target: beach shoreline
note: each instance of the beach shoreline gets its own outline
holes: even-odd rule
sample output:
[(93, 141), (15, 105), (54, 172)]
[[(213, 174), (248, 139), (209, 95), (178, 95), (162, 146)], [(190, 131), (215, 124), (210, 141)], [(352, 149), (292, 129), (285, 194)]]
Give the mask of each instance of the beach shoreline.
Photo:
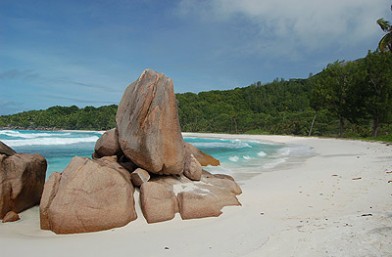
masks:
[(184, 136), (209, 137), (232, 139), (257, 140), (274, 143), (304, 145), (311, 148), (315, 153), (310, 157), (280, 169), (263, 173), (240, 182), (243, 194), (239, 196), (242, 207), (224, 207), (221, 217), (182, 221), (178, 215), (171, 221), (154, 224), (147, 224), (142, 216), (140, 208), (137, 208), (138, 219), (121, 228), (95, 233), (72, 235), (59, 235), (39, 229), (39, 213), (36, 207), (21, 213), (21, 220), (15, 223), (0, 224), (0, 246), (5, 256), (82, 256), (207, 256), (392, 256), (392, 183), (387, 182), (392, 179), (392, 147), (382, 143), (324, 138), (258, 135), (240, 135), (183, 133)]

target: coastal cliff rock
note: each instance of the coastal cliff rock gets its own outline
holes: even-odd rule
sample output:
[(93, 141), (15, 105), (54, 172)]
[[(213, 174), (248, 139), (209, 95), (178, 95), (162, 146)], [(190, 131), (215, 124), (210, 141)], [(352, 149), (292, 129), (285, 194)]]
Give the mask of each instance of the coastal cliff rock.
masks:
[(185, 155), (189, 155), (188, 156), (192, 154), (200, 164), (202, 166), (207, 166), (209, 165), (214, 166), (218, 166), (220, 165), (220, 161), (209, 155), (203, 152), (191, 144), (187, 143), (184, 143), (185, 153)]
[(62, 174), (58, 173), (52, 174), (45, 186), (40, 208), (41, 228), (51, 230), (56, 233), (61, 234), (89, 232), (104, 230), (124, 226), (136, 218), (133, 195), (134, 189), (130, 181), (130, 176), (129, 172), (111, 158), (102, 158), (98, 160), (91, 160), (86, 158), (74, 157)]
[(11, 155), (11, 156), (0, 154), (0, 220), (10, 211), (18, 213), (38, 204), (39, 204), (42, 193), (44, 187), (47, 163), (44, 157), (38, 154), (15, 154)]
[(180, 174), (183, 172), (184, 158), (183, 140), (180, 128), (175, 94), (174, 93), (172, 80), (164, 75), (151, 70), (145, 70), (137, 81), (128, 86), (119, 105), (116, 117), (117, 127), (119, 138), (119, 143), (124, 155), (138, 166), (152, 173), (169, 175), (172, 174)]

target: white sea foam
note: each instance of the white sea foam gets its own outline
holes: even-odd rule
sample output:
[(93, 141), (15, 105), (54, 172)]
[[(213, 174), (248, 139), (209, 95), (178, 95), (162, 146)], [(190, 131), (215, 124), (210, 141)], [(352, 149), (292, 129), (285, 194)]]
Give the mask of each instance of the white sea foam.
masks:
[(77, 138), (65, 138), (57, 137), (41, 138), (37, 138), (21, 140), (2, 140), (2, 142), (11, 147), (26, 146), (36, 146), (43, 145), (41, 146), (60, 145), (67, 145), (81, 143), (91, 143), (95, 142), (100, 138), (97, 136), (89, 136), (91, 137)]
[(246, 142), (238, 141), (232, 140), (234, 141), (228, 142), (198, 142), (192, 143), (195, 147), (202, 148), (224, 148), (233, 149), (248, 148), (252, 148), (252, 146)]
[(278, 154), (282, 156), (289, 156), (291, 153), (291, 148), (287, 147), (283, 147), (285, 148), (282, 148), (278, 150)]
[(261, 151), (257, 153), (258, 156), (263, 157), (267, 155), (264, 151)]
[(72, 134), (68, 133), (43, 133), (45, 132), (37, 133), (22, 133), (18, 131), (8, 130), (2, 130), (4, 131), (0, 131), (0, 135), (4, 135), (5, 136), (18, 138), (29, 139), (39, 138), (48, 137), (53, 137), (61, 135), (62, 136), (68, 136)]
[(244, 155), (243, 158), (243, 159), (248, 160), (254, 159), (248, 155)]
[(233, 162), (238, 162), (239, 161), (239, 157), (237, 156), (231, 156), (230, 155), (229, 160)]
[(276, 167), (276, 166), (285, 162), (286, 162), (286, 158), (278, 158), (280, 159), (276, 159), (269, 162), (263, 165), (263, 168), (271, 169), (272, 168)]

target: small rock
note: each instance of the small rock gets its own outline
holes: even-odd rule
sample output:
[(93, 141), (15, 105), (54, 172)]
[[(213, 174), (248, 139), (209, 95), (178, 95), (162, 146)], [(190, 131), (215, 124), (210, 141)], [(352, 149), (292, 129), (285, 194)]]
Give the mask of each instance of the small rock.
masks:
[(185, 158), (184, 173), (185, 176), (191, 180), (196, 181), (200, 181), (202, 174), (202, 167), (193, 154), (191, 154)]
[(139, 187), (144, 183), (149, 181), (150, 180), (150, 176), (148, 172), (146, 170), (139, 168), (138, 168), (133, 172), (131, 174), (131, 180), (133, 185), (137, 187)]
[(369, 216), (373, 216), (373, 215), (369, 213), (370, 214), (363, 214), (360, 216), (364, 217)]
[(116, 129), (115, 128), (105, 132), (97, 141), (94, 149), (95, 151), (93, 156), (97, 157), (110, 156), (117, 155), (121, 153), (120, 144), (119, 146), (118, 139), (118, 134)]
[(359, 180), (363, 178), (361, 177), (354, 177), (356, 178), (352, 178), (352, 180)]
[(18, 214), (13, 211), (9, 211), (4, 217), (2, 221), (2, 223), (13, 222), (20, 220), (20, 218)]

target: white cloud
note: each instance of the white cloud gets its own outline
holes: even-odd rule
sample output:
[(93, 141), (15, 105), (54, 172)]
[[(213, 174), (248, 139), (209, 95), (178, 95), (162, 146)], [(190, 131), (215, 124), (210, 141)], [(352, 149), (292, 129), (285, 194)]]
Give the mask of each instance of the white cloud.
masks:
[(280, 49), (284, 51), (294, 53), (306, 48), (308, 52), (329, 47), (343, 48), (368, 40), (378, 35), (377, 19), (389, 14), (389, 0), (383, 0), (277, 0), (212, 0), (208, 1), (190, 0), (182, 0), (177, 8), (181, 15), (196, 15), (204, 21), (213, 22), (225, 22), (238, 18), (245, 19), (250, 26), (254, 26), (255, 42), (252, 46), (253, 50), (248, 47), (248, 51), (260, 51), (261, 46), (270, 45), (268, 51)]

